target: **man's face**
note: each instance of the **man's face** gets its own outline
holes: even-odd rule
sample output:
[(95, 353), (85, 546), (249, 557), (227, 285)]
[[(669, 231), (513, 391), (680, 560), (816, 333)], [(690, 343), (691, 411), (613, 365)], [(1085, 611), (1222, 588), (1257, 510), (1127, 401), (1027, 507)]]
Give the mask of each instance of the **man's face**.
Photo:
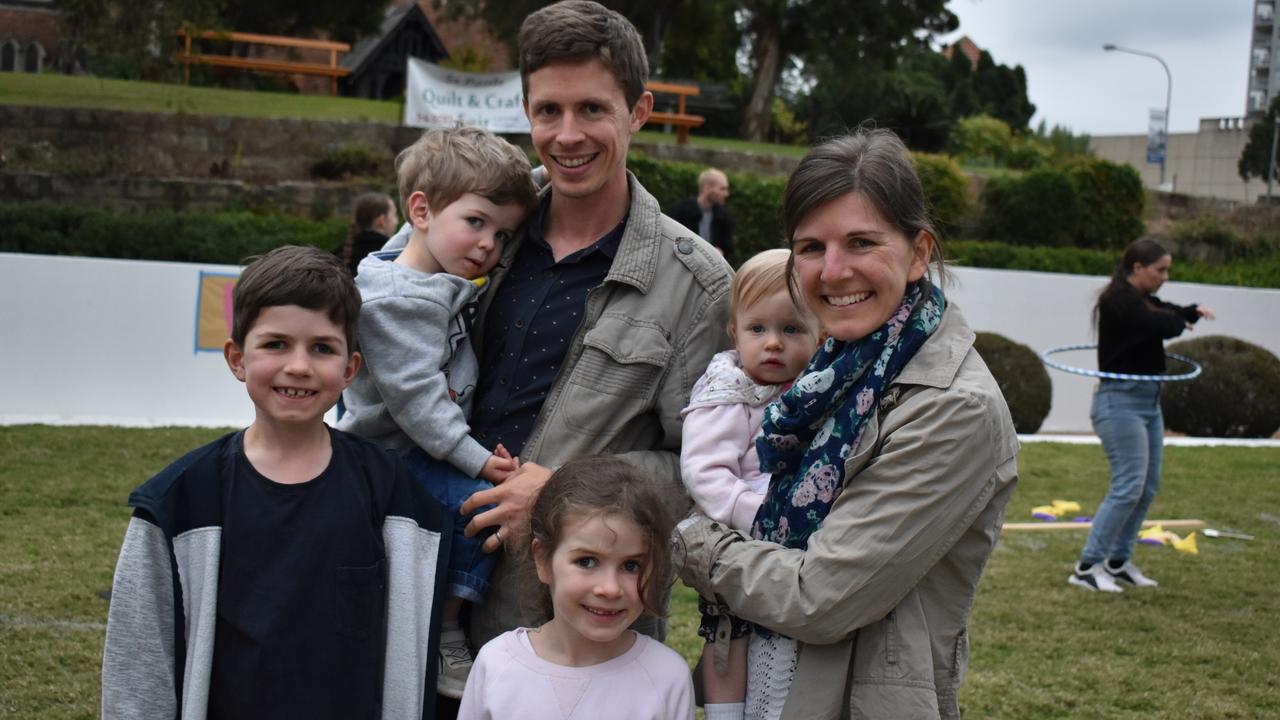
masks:
[(532, 140), (556, 193), (575, 198), (592, 197), (602, 193), (626, 192), (626, 155), (630, 138), (647, 120), (652, 104), (652, 95), (644, 93), (634, 108), (628, 107), (621, 86), (603, 63), (594, 58), (586, 61), (551, 63), (530, 74), (527, 80), (528, 91), (524, 104), (531, 123)]
[(727, 178), (723, 173), (716, 173), (709, 178), (705, 190), (707, 201), (712, 205), (724, 205), (729, 195), (729, 186)]

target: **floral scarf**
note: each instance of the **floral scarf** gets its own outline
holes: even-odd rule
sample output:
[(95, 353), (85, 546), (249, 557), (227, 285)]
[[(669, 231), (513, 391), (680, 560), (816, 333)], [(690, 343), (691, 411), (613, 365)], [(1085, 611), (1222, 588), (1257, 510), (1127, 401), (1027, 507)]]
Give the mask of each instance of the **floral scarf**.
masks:
[(762, 470), (772, 473), (768, 493), (753, 522), (752, 536), (793, 548), (806, 548), (809, 536), (820, 526), (845, 484), (844, 464), (884, 391), (939, 324), (946, 304), (943, 293), (923, 278), (909, 286), (898, 309), (882, 327), (858, 341), (840, 341), (829, 337), (792, 387), (766, 409), (761, 433), (756, 441)]

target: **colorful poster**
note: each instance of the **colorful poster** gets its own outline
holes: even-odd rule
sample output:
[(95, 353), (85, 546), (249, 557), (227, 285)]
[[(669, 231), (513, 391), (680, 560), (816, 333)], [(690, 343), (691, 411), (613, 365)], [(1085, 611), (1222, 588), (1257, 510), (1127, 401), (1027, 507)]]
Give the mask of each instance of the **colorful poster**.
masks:
[(201, 271), (199, 276), (196, 307), (195, 352), (222, 352), (226, 341), (231, 334), (233, 305), (232, 294), (238, 279), (238, 275), (208, 273)]
[(1164, 109), (1154, 109), (1149, 110), (1149, 118), (1147, 138), (1147, 163), (1164, 165), (1166, 155), (1167, 131), (1167, 119)]

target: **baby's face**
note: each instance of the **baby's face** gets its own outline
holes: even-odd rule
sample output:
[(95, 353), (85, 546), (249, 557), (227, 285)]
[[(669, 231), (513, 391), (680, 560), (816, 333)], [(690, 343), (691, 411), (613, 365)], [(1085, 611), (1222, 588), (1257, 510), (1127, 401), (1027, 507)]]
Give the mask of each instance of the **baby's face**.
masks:
[(735, 347), (739, 353), (744, 371), (757, 383), (768, 385), (780, 384), (793, 381), (803, 369), (817, 347), (817, 335), (813, 327), (798, 310), (785, 289), (780, 289), (737, 311), (734, 326)]

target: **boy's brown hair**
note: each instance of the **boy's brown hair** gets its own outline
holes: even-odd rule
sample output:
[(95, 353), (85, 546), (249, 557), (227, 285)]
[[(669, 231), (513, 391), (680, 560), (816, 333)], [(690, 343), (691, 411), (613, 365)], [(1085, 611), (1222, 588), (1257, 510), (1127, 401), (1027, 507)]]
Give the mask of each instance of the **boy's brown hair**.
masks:
[(343, 327), (349, 355), (357, 350), (357, 322), (361, 299), (351, 275), (334, 254), (309, 246), (283, 246), (258, 257), (250, 258), (233, 291), (232, 341), (241, 348), (256, 319), (264, 308), (291, 305), (324, 312), (332, 323)]
[(523, 22), (519, 34), (519, 59), (523, 93), (528, 97), (528, 77), (547, 64), (558, 62), (576, 62), (598, 59), (607, 67), (622, 89), (628, 109), (632, 109), (645, 91), (649, 70), (643, 43), (637, 30), (626, 17), (591, 0), (564, 0), (531, 13)]
[(470, 126), (427, 129), (418, 140), (399, 154), (395, 162), (402, 205), (408, 213), (408, 199), (415, 191), (424, 193), (430, 211), (435, 214), (467, 193), (476, 194), (497, 205), (516, 204), (531, 210), (537, 203), (537, 188), (532, 179), (532, 168), (526, 155), (517, 147), (486, 130)]
[[(530, 523), (530, 539), (538, 543), (538, 554), (549, 561), (561, 540), (565, 526), (585, 516), (617, 514), (633, 521), (644, 533), (647, 549), (638, 589), (645, 612), (662, 617), (667, 587), (672, 577), (672, 563), (669, 539), (674, 523), (663, 499), (655, 489), (657, 481), (651, 474), (628, 461), (617, 456), (597, 455), (572, 460), (555, 471), (541, 490), (531, 510)], [(547, 619), (553, 615), (549, 589), (542, 585), (539, 608)]]

